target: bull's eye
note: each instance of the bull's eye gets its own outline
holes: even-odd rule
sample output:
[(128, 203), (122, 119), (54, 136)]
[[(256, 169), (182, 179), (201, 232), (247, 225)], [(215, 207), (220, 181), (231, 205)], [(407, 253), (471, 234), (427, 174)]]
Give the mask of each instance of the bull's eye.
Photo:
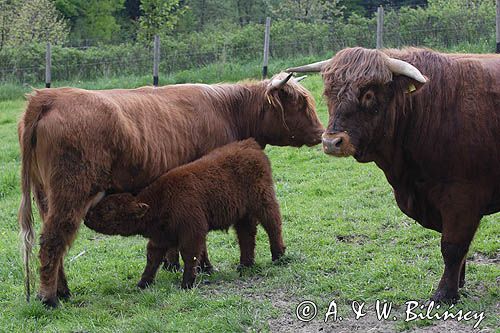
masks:
[(363, 94), (361, 99), (360, 101), (362, 106), (365, 108), (369, 109), (373, 107), (375, 103), (375, 95), (373, 91), (372, 90), (368, 90)]

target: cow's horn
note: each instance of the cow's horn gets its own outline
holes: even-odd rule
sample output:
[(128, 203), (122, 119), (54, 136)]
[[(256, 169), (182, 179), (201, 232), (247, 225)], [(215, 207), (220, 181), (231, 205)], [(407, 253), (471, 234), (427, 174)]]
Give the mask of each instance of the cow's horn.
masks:
[(287, 77), (281, 80), (276, 78), (272, 80), (271, 85), (271, 89), (280, 89), (290, 80), (293, 75), (293, 73), (290, 73)]
[(401, 60), (388, 57), (387, 62), (388, 67), (393, 73), (407, 76), (421, 83), (426, 83), (426, 79), (417, 68), (407, 62)]
[(284, 71), (288, 72), (321, 72), (324, 65), (330, 61), (330, 59), (322, 61), (318, 62), (317, 62), (302, 66), (289, 68)]
[(294, 78), (295, 83), (296, 82), (299, 82), (308, 77), (306, 76), (308, 75), (303, 75), (305, 76), (302, 76)]

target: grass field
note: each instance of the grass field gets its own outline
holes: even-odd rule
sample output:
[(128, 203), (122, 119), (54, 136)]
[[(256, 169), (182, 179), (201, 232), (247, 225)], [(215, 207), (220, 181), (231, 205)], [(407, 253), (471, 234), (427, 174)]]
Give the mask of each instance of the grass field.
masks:
[[(288, 254), (277, 264), (272, 263), (266, 235), (259, 227), (256, 255), (256, 266), (240, 275), (236, 270), (239, 257), (238, 246), (234, 232), (212, 232), (208, 240), (208, 249), (216, 271), (212, 276), (198, 276), (197, 287), (189, 291), (180, 290), (181, 273), (160, 271), (155, 284), (143, 292), (135, 287), (145, 264), (145, 240), (138, 237), (110, 237), (95, 233), (82, 225), (77, 239), (66, 257), (65, 267), (73, 297), (55, 310), (46, 310), (37, 300), (27, 304), (23, 297), (23, 275), (18, 242), (17, 208), (20, 199), (19, 180), (20, 163), (16, 124), (24, 106), (22, 99), (0, 101), (0, 332), (209, 332), (264, 331), (290, 332), (299, 331), (360, 331), (385, 332), (410, 330), (440, 332), (470, 331), (477, 320), (461, 321), (417, 320), (405, 323), (405, 302), (411, 300), (425, 302), (435, 288), (443, 270), (438, 233), (425, 229), (401, 213), (397, 207), (391, 189), (380, 170), (373, 164), (358, 164), (352, 158), (338, 159), (325, 156), (319, 147), (295, 149), (291, 148), (268, 147), (266, 151), (272, 162), (275, 183), (283, 217), (284, 238)], [(500, 213), (483, 219), (468, 256), (467, 281), (459, 303), (449, 311), (485, 312), (479, 328), (487, 331), (500, 332)], [(326, 124), (327, 112), (321, 94), (323, 87), (320, 77), (314, 76), (302, 82), (314, 93), (322, 121)], [(318, 311), (317, 317), (309, 322), (300, 322), (295, 315), (296, 305), (305, 300), (316, 302)], [(376, 300), (392, 302), (394, 308), (389, 320), (378, 321), (373, 313)], [(351, 308), (351, 301), (365, 302), (366, 316), (355, 321)], [(329, 304), (334, 300), (343, 321), (324, 320)], [(40, 221), (37, 216), (36, 226), (39, 231)]]

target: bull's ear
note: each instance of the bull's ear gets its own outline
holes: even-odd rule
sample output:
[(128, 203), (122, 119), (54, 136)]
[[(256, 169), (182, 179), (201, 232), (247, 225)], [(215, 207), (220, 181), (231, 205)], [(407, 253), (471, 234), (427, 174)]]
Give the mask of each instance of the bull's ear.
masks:
[(423, 87), (427, 84), (429, 80), (426, 76), (426, 82), (424, 83), (418, 81), (414, 79), (404, 76), (397, 76), (398, 84), (401, 88), (405, 94), (413, 94), (418, 92)]
[(137, 217), (142, 218), (147, 212), (150, 208), (150, 206), (145, 203), (138, 203), (137, 206), (138, 210), (137, 211)]

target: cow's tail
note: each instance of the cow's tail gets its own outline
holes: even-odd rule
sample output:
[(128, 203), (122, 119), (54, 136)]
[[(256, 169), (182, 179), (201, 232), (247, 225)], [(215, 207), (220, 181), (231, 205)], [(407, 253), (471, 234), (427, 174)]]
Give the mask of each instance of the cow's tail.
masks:
[(33, 224), (32, 206), (31, 199), (31, 181), (32, 167), (34, 156), (34, 150), (36, 142), (36, 131), (37, 125), (44, 112), (50, 108), (48, 96), (43, 96), (36, 90), (29, 98), (28, 106), (24, 115), (19, 124), (18, 131), (21, 150), (21, 188), (22, 192), (19, 213), (21, 248), (25, 273), (25, 288), (26, 298), (29, 303), (30, 297), (30, 287), (33, 280), (30, 265), (35, 236)]

